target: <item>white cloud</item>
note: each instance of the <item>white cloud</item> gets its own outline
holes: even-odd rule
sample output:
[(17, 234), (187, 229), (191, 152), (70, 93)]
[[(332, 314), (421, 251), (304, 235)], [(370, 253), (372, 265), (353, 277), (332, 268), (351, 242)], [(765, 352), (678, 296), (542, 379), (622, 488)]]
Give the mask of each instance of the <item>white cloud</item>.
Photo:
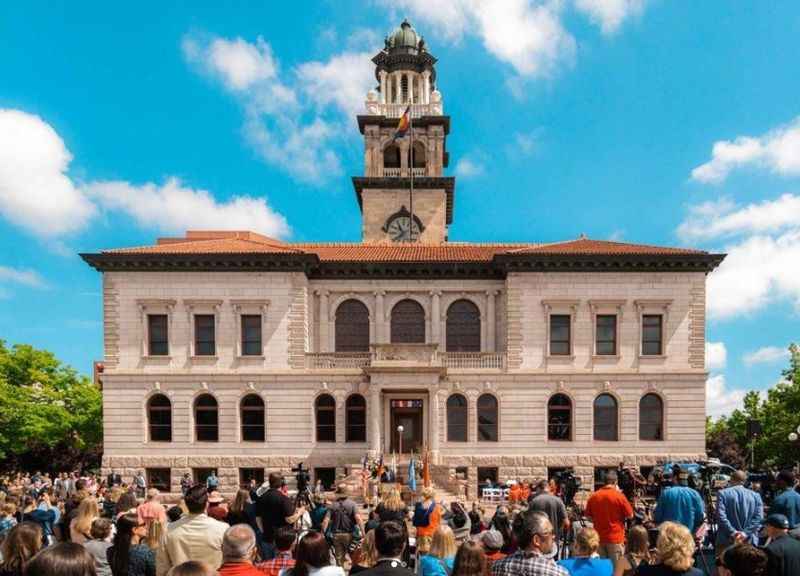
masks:
[[(54, 249), (70, 254), (60, 243), (59, 238), (85, 229), (100, 208), (130, 215), (140, 227), (180, 233), (189, 228), (247, 229), (278, 237), (287, 236), (290, 231), (285, 219), (269, 207), (265, 198), (241, 196), (220, 203), (207, 191), (188, 188), (172, 177), (162, 186), (147, 184), (138, 186), (122, 181), (75, 183), (66, 172), (71, 156), (63, 141), (52, 127), (40, 118), (18, 110), (0, 110), (0, 213), (10, 221), (49, 241)], [(44, 286), (36, 272), (0, 267), (0, 281), (14, 282), (35, 287)]]
[[(245, 137), (261, 158), (285, 171), (298, 180), (319, 186), (342, 173), (340, 158), (333, 150), (333, 143), (351, 130), (352, 115), (363, 108), (367, 92), (375, 82), (369, 53), (361, 51), (344, 51), (323, 62), (314, 61), (302, 63), (290, 72), (278, 74), (279, 66), (268, 43), (261, 36), (252, 44), (238, 37), (234, 40), (196, 35), (186, 35), (182, 44), (185, 60), (221, 81), (224, 86), (237, 97), (244, 110), (243, 131)], [(360, 32), (346, 42), (350, 46), (367, 41), (369, 32)]]
[(95, 209), (76, 186), (66, 173), (72, 157), (63, 141), (52, 127), (39, 117), (19, 110), (0, 109), (0, 213), (11, 222), (40, 237), (53, 238), (81, 230), (94, 215)]
[(765, 200), (759, 203), (738, 207), (727, 198), (723, 198), (691, 207), (688, 219), (681, 224), (678, 230), (679, 235), (686, 240), (699, 239), (710, 239), (748, 233), (774, 233), (782, 230), (800, 227), (800, 196), (784, 194), (775, 200)]
[(600, 26), (604, 34), (610, 35), (616, 32), (625, 20), (642, 12), (645, 4), (645, 0), (575, 0), (576, 9), (585, 14), (595, 23)]
[(728, 414), (734, 410), (742, 407), (742, 403), (746, 394), (744, 390), (731, 390), (727, 389), (724, 375), (719, 375), (711, 376), (706, 383), (706, 412), (708, 416), (717, 417)]
[(725, 344), (722, 342), (706, 342), (706, 346), (705, 350), (706, 354), (706, 369), (710, 371), (720, 370), (725, 367), (727, 358), (727, 352)]
[(177, 178), (170, 178), (161, 186), (150, 183), (139, 186), (119, 181), (95, 182), (87, 187), (87, 193), (107, 210), (120, 211), (132, 217), (141, 227), (154, 228), (163, 232), (182, 232), (188, 229), (229, 229), (254, 231), (273, 237), (286, 237), (289, 233), (289, 227), (284, 217), (271, 209), (264, 198), (242, 196), (233, 198), (225, 202), (218, 202), (207, 190), (197, 190), (184, 186)]
[(758, 350), (745, 354), (744, 359), (744, 363), (749, 366), (755, 364), (770, 363), (774, 363), (788, 359), (790, 355), (788, 348), (783, 348), (772, 346), (768, 346), (757, 349)]
[(182, 46), (186, 58), (195, 63), (207, 67), (208, 71), (221, 77), (226, 86), (232, 90), (239, 91), (249, 89), (253, 84), (274, 78), (277, 71), (277, 67), (273, 59), (270, 46), (259, 36), (253, 45), (238, 37), (233, 40), (217, 38), (210, 42), (205, 48), (201, 47), (198, 41), (191, 37), (185, 37)]
[(455, 176), (465, 179), (474, 178), (485, 174), (485, 163), (480, 157), (476, 158), (472, 158), (468, 156), (463, 156), (458, 162), (454, 170)]
[(677, 233), (685, 241), (697, 240), (714, 241), (727, 238), (727, 245), (720, 249), (728, 254), (722, 265), (708, 277), (708, 309), (710, 316), (722, 318), (751, 313), (778, 299), (790, 299), (800, 310), (800, 235), (800, 196), (785, 194), (775, 199), (739, 206), (724, 198), (690, 207), (687, 218), (678, 226)]
[(28, 269), (21, 269), (4, 266), (0, 266), (0, 283), (6, 282), (18, 284), (34, 288), (45, 288), (46, 284), (42, 277), (36, 271)]
[(561, 16), (563, 1), (508, 0), (501, 2), (494, 0), (453, 0), (446, 2), (431, 2), (427, 0), (385, 0), (385, 4), (391, 8), (394, 17), (400, 12), (407, 11), (424, 24), (431, 25), (442, 38), (452, 41), (458, 41), (466, 34), (474, 34), (479, 37), (487, 51), (498, 59), (511, 65), (517, 74), (528, 77), (550, 76), (560, 65), (571, 63), (575, 50), (575, 39), (562, 25)]
[(692, 170), (691, 177), (697, 181), (716, 184), (724, 181), (732, 170), (748, 165), (763, 167), (774, 173), (785, 176), (800, 176), (800, 116), (790, 122), (758, 137), (740, 136), (731, 141), (725, 140), (715, 142), (712, 148), (712, 159)]

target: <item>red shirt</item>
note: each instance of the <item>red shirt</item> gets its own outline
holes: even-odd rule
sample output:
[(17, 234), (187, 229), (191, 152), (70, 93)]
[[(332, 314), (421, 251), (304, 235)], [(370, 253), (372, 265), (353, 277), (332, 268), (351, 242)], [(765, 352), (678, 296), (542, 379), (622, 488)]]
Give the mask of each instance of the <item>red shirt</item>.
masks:
[(277, 576), (282, 569), (287, 568), (291, 568), (295, 566), (295, 560), (289, 552), (278, 552), (278, 556), (272, 559), (256, 565), (256, 568), (260, 571), (262, 575), (273, 576)]
[(232, 563), (226, 564), (219, 568), (218, 573), (219, 576), (263, 576), (263, 572), (255, 568), (252, 564), (245, 562), (241, 562), (239, 563)]
[(625, 495), (614, 486), (608, 485), (596, 491), (589, 499), (584, 513), (591, 518), (594, 528), (598, 532), (601, 544), (623, 544), (625, 539), (625, 531), (624, 520), (633, 516), (633, 510)]

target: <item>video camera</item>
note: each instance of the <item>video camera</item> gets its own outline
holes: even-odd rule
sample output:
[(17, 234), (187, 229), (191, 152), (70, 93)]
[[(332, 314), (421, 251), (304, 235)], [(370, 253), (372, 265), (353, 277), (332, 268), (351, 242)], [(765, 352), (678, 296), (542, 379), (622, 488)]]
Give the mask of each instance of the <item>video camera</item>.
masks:
[(298, 495), (303, 493), (307, 491), (310, 483), (310, 475), (309, 470), (303, 468), (303, 462), (300, 462), (297, 467), (290, 469), (295, 475), (297, 485)]
[(557, 472), (553, 475), (553, 479), (558, 487), (565, 506), (569, 506), (574, 504), (574, 499), (581, 486), (581, 482), (580, 478), (576, 476), (572, 470), (562, 470)]

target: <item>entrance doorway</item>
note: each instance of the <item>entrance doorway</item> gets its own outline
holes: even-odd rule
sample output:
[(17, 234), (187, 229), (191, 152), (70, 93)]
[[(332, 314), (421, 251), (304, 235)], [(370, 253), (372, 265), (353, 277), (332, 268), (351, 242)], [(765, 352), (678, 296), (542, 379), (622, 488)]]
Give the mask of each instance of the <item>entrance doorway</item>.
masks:
[[(419, 399), (407, 400), (391, 400), (390, 408), (391, 436), (391, 452), (398, 452), (407, 453), (421, 451), (423, 443), (423, 400)], [(398, 432), (399, 425), (403, 427), (402, 433)], [(402, 434), (402, 447), (399, 441)]]

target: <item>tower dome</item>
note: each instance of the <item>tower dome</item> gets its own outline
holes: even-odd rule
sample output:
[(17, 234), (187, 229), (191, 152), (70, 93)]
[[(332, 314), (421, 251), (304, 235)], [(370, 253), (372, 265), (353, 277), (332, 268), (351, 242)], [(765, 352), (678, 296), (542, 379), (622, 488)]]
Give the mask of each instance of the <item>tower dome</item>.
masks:
[(401, 53), (416, 54), (420, 47), (420, 39), (417, 33), (407, 19), (404, 19), (398, 28), (387, 37), (386, 42), (386, 47), (390, 53)]

